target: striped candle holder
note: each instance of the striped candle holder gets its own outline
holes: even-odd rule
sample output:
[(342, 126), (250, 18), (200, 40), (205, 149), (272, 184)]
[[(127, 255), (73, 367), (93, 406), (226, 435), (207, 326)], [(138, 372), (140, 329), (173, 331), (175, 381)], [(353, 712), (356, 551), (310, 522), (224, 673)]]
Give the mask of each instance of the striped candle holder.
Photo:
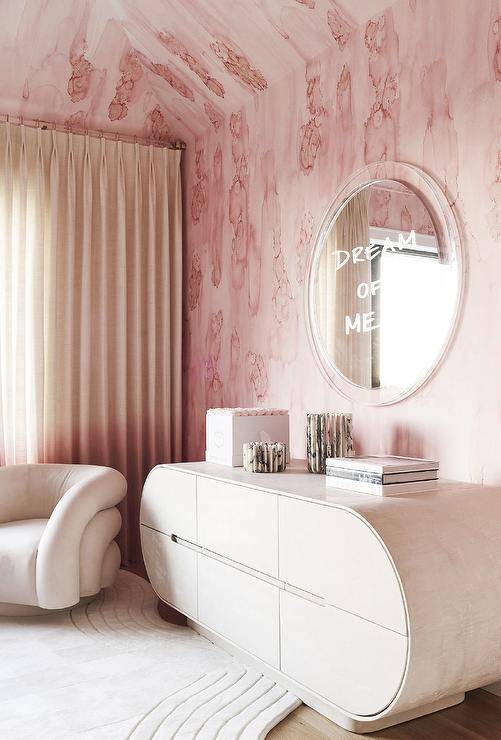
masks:
[(326, 413), (307, 413), (306, 436), (306, 445), (308, 468), (309, 472), (322, 474), (326, 474), (326, 457), (345, 457), (354, 455), (354, 450), (352, 432), (352, 414), (328, 412)]
[(281, 472), (285, 470), (287, 460), (286, 447), (285, 443), (281, 442), (268, 443), (266, 442), (249, 442), (243, 444), (243, 467), (247, 472), (266, 473)]

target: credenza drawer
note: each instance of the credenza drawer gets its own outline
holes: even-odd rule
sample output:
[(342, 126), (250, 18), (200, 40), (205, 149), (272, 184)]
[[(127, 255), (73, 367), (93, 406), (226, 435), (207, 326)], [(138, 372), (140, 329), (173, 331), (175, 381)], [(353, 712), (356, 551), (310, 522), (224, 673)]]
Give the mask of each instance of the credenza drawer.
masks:
[(197, 614), (197, 554), (192, 550), (171, 540), (170, 536), (164, 535), (141, 524), (141, 543), (148, 576), (155, 591), (160, 598), (187, 615), (196, 618)]
[(198, 555), (198, 591), (199, 621), (203, 624), (264, 661), (275, 668), (279, 668), (279, 591), (277, 587), (204, 555)]
[(206, 478), (199, 477), (197, 485), (198, 531), (200, 545), (205, 548), (262, 572), (276, 577), (278, 573), (278, 504), (276, 495)]
[(328, 603), (403, 634), (407, 633), (405, 608), (399, 581), (387, 552), (380, 540), (367, 523), (350, 511), (299, 501), (281, 496), (279, 503), (280, 580), (322, 597)]
[(300, 598), (285, 591), (281, 591), (281, 671), (347, 712), (363, 716), (377, 714), (389, 705), (397, 693), (402, 681), (406, 665), (407, 647), (407, 638), (363, 619), (329, 606), (322, 606)]
[(160, 466), (153, 469), (148, 477), (144, 487), (141, 502), (141, 523), (169, 535), (175, 534), (196, 543), (196, 476)]

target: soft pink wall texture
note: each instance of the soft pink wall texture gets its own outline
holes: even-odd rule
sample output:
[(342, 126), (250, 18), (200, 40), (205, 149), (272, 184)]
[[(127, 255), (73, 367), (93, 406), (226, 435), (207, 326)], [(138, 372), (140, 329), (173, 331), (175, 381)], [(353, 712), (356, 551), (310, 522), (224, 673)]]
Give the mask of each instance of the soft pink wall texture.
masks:
[[(501, 483), (501, 331), (496, 324), (501, 313), (501, 142), (501, 6), (497, 0), (399, 0), (382, 13), (355, 27), (329, 15), (333, 44), (327, 49), (263, 91), (255, 91), (247, 104), (235, 108), (222, 122), (197, 140), (185, 157), (185, 201), (186, 231), (184, 345), (185, 456), (188, 460), (204, 458), (204, 411), (211, 406), (271, 405), (291, 408), (292, 455), (304, 458), (304, 424), (306, 411), (328, 410), (353, 411), (357, 451), (439, 457), (444, 477)], [(305, 271), (315, 234), (337, 188), (350, 173), (368, 163), (385, 158), (417, 164), (435, 177), (446, 191), (460, 226), (468, 273), (464, 302), (454, 343), (435, 376), (413, 396), (397, 404), (379, 408), (358, 406), (339, 396), (324, 380), (309, 347), (303, 309)], [(302, 3), (313, 16), (318, 10), (314, 1)], [(265, 77), (271, 69), (261, 65)]]
[(389, 0), (259, 0), (2, 0), (0, 31), (0, 114), (55, 122), (76, 131), (95, 129), (162, 142), (178, 139), (190, 142), (210, 128), (228, 132), (224, 119), (320, 51), (335, 42), (343, 46), (352, 27), (389, 5)]
[(414, 229), (417, 234), (434, 235), (435, 231), (429, 214), (422, 200), (413, 192), (407, 189), (393, 189), (392, 184), (389, 188), (386, 182), (381, 185), (374, 185), (370, 187), (369, 210), (369, 222), (371, 226), (397, 230), (405, 232)]
[[(143, 137), (162, 143), (177, 138), (185, 139), (185, 215), (186, 235), (184, 307), (185, 419), (185, 454), (190, 460), (204, 456), (204, 414), (207, 406), (257, 404), (291, 407), (293, 454), (304, 456), (303, 428), (306, 411), (322, 409), (353, 410), (358, 450), (439, 456), (445, 476), (501, 482), (501, 460), (497, 443), (501, 414), (501, 336), (496, 323), (501, 311), (500, 201), (501, 197), (501, 9), (499, 0), (226, 0), (4, 0), (0, 28), (0, 114), (55, 121), (74, 130), (99, 129)], [(456, 342), (435, 377), (414, 396), (390, 408), (356, 407), (332, 391), (316, 366), (306, 338), (303, 305), (304, 274), (316, 231), (336, 189), (355, 168), (385, 158), (415, 163), (431, 173), (446, 190), (460, 223), (469, 276)]]

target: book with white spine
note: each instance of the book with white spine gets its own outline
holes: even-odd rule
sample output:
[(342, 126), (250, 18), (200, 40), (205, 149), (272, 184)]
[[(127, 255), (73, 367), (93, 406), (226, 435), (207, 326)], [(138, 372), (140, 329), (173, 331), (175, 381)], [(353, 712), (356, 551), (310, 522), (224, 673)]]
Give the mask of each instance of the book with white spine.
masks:
[(413, 472), (432, 470), (438, 470), (440, 462), (432, 460), (399, 456), (359, 456), (355, 455), (350, 457), (336, 457), (328, 458), (326, 462), (327, 466), (332, 469), (340, 469), (362, 471), (382, 475), (389, 474)]
[(348, 491), (378, 496), (387, 496), (434, 491), (440, 483), (439, 479), (389, 484), (374, 484), (361, 481), (356, 481), (338, 478), (334, 476), (326, 474), (326, 486)]
[(384, 485), (398, 483), (404, 483), (428, 480), (433, 480), (438, 478), (438, 469), (433, 469), (416, 471), (389, 473), (379, 473), (362, 470), (353, 470), (342, 468), (335, 468), (326, 466), (326, 474), (341, 480), (357, 481), (366, 483)]

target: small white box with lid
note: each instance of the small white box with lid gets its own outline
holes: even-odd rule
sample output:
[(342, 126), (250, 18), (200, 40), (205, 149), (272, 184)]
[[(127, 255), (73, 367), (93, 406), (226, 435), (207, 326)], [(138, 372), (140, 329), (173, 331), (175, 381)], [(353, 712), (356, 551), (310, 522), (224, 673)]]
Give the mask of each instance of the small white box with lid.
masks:
[(282, 442), (286, 444), (287, 454), (289, 460), (289, 418), (288, 411), (283, 409), (247, 408), (216, 408), (207, 410), (206, 419), (206, 461), (236, 467), (243, 466), (243, 443), (248, 442), (258, 441), (273, 442)]

